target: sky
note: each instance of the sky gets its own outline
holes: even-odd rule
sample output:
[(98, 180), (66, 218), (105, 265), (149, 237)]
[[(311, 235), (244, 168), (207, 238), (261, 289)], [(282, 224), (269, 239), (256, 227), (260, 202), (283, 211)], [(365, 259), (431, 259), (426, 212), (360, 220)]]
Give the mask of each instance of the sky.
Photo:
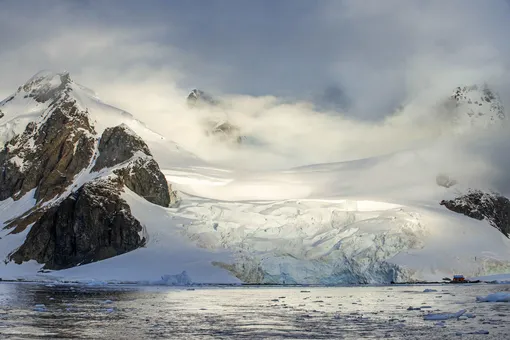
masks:
[(378, 119), (389, 114), (401, 104), (432, 92), (450, 91), (457, 84), (487, 81), (506, 91), (510, 52), (506, 34), (510, 29), (510, 7), (505, 0), (451, 0), (447, 1), (391, 0), (382, 2), (375, 0), (278, 0), (150, 1), (118, 0), (107, 1), (49, 0), (44, 2), (33, 0), (0, 0), (0, 25), (0, 95), (7, 96), (17, 86), (41, 69), (68, 70), (79, 81), (117, 102), (117, 95), (104, 84), (109, 81), (115, 85), (132, 86), (137, 83), (151, 84), (152, 91), (186, 91), (197, 87), (215, 94), (232, 93), (259, 96), (271, 95), (290, 100), (322, 101), (330, 93), (338, 93), (343, 99), (331, 100), (339, 110), (361, 119)]
[[(125, 0), (96, 1), (60, 0), (0, 0), (0, 97), (7, 97), (39, 70), (69, 71), (75, 82), (94, 90), (103, 101), (130, 112), (154, 130), (207, 161), (229, 166), (269, 169), (353, 160), (433, 145), (427, 154), (434, 167), (426, 175), (444, 170), (462, 177), (462, 171), (471, 170), (469, 176), (485, 177), (507, 172), (508, 133), (464, 141), (455, 140), (448, 144), (437, 144), (437, 138), (444, 126), (438, 108), (458, 86), (486, 83), (499, 94), (504, 105), (510, 108), (510, 43), (510, 6), (507, 0), (362, 0), (198, 0), (176, 1), (154, 0), (143, 1)], [(226, 100), (231, 107), (226, 117), (257, 142), (236, 148), (212, 142), (197, 123), (199, 114), (186, 109), (185, 98), (192, 88), (198, 88)], [(502, 180), (510, 191), (510, 178), (501, 175)], [(421, 171), (419, 166), (409, 173)]]

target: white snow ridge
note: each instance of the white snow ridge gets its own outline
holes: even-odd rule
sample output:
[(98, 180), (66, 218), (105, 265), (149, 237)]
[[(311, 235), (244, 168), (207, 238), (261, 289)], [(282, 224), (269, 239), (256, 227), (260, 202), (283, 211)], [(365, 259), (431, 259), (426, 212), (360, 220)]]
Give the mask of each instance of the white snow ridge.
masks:
[[(281, 148), (281, 135), (267, 134), (265, 142), (234, 145), (208, 139), (205, 148), (217, 147), (218, 153), (210, 152), (206, 160), (193, 151), (201, 147), (199, 143), (179, 144), (156, 126), (147, 126), (133, 115), (104, 103), (91, 91), (75, 83), (67, 73), (43, 72), (35, 76), (0, 104), (0, 141), (5, 144), (34, 124), (39, 127), (53, 110), (51, 96), (63, 87), (81, 110), (87, 113), (95, 132), (99, 135), (106, 129), (122, 124), (147, 144), (168, 182), (180, 198), (169, 207), (156, 206), (125, 187), (122, 194), (134, 217), (144, 227), (139, 236), (147, 241), (144, 246), (124, 254), (62, 270), (42, 270), (45, 264), (32, 261), (15, 264), (9, 257), (25, 240), (32, 224), (20, 233), (12, 233), (12, 229), (0, 229), (0, 278), (44, 281), (60, 280), (103, 283), (128, 282), (169, 285), (263, 283), (284, 284), (344, 284), (406, 282), (416, 280), (439, 281), (460, 272), (467, 277), (485, 277), (510, 273), (510, 240), (485, 219), (472, 218), (449, 210), (439, 204), (441, 200), (455, 198), (470, 189), (505, 191), (505, 187), (498, 188), (497, 175), (501, 173), (484, 147), (491, 148), (503, 138), (490, 128), (505, 119), (504, 110), (496, 94), (486, 87), (464, 87), (454, 91), (456, 119), (468, 122), (451, 128), (474, 129), (477, 139), (485, 132), (477, 130), (480, 123), (487, 132), (481, 145), (469, 135), (430, 136), (416, 144), (413, 134), (419, 127), (410, 124), (404, 137), (413, 141), (408, 148), (378, 149), (371, 154), (365, 147), (358, 157), (353, 156), (363, 142), (364, 134), (359, 135), (360, 142), (346, 139), (344, 143), (351, 143), (349, 156), (334, 158), (330, 151), (322, 164), (316, 164), (317, 155), (296, 157), (301, 147), (308, 148), (307, 141), (297, 137), (292, 148)], [(0, 200), (0, 223), (2, 228), (34, 207), (35, 189), (22, 196)], [(385, 138), (395, 135), (394, 127), (348, 122), (339, 117), (327, 116), (335, 127), (345, 123), (345, 134), (354, 127), (370, 135), (380, 133)], [(64, 195), (70, 195), (94, 176), (88, 169), (78, 175)], [(241, 110), (235, 123), (249, 135), (254, 119)], [(461, 313), (424, 315), (425, 320), (443, 320), (461, 317)], [(315, 113), (303, 121), (327, 128), (326, 119)], [(25, 161), (21, 156), (10, 160), (13, 166), (22, 169)], [(479, 301), (507, 301), (508, 296), (485, 297)], [(449, 185), (438, 185), (437, 176), (447, 176)], [(278, 166), (260, 166), (271, 162), (278, 158)], [(195, 113), (183, 105), (183, 115)], [(289, 167), (280, 166), (288, 155)], [(257, 161), (257, 166), (250, 166), (250, 160)]]

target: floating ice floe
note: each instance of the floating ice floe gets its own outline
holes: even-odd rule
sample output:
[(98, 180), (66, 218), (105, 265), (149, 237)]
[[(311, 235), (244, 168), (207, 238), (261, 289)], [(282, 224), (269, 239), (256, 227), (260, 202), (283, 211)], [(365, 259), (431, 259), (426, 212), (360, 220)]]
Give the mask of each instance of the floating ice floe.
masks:
[(459, 311), (455, 313), (446, 313), (430, 314), (424, 315), (424, 320), (431, 321), (435, 321), (453, 319), (457, 319), (467, 312), (466, 311), (465, 309)]
[(457, 336), (468, 335), (484, 335), (489, 334), (489, 331), (487, 330), (478, 330), (476, 331), (463, 333), (461, 332), (457, 332), (456, 334)]
[(181, 286), (189, 286), (193, 284), (193, 282), (185, 270), (179, 274), (170, 275), (170, 274), (165, 275), (161, 276), (160, 280), (150, 282), (150, 284), (155, 285), (160, 285)]
[(33, 309), (33, 311), (39, 312), (43, 312), (47, 311), (47, 309), (45, 305), (43, 304), (36, 304)]
[(510, 293), (508, 292), (500, 292), (496, 293), (490, 294), (486, 296), (480, 296), (476, 297), (476, 301), (479, 302), (510, 302)]
[(108, 282), (103, 281), (99, 281), (93, 280), (86, 283), (87, 286), (104, 286), (108, 285)]

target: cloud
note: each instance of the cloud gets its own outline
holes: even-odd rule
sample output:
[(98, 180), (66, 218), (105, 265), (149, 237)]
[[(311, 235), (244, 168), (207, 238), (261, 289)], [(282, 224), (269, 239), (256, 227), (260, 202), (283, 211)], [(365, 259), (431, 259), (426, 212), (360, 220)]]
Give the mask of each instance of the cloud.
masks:
[[(437, 171), (449, 171), (469, 180), (493, 178), (488, 182), (505, 182), (501, 169), (507, 167), (493, 155), (503, 150), (494, 144), (505, 145), (505, 137), (484, 136), (486, 149), (476, 148), (471, 140), (454, 141), (439, 138), (442, 126), (436, 119), (437, 104), (446, 98), (456, 85), (486, 82), (498, 90), (506, 103), (509, 99), (508, 74), (510, 55), (505, 33), (510, 31), (509, 8), (505, 1), (482, 2), (478, 1), (352, 1), (322, 1), (312, 5), (307, 1), (257, 2), (233, 1), (227, 6), (218, 2), (198, 5), (192, 1), (180, 6), (163, 1), (152, 7), (132, 1), (119, 2), (35, 1), (21, 5), (14, 2), (3, 3), (0, 15), (0, 95), (6, 97), (39, 69), (68, 70), (77, 82), (95, 90), (104, 101), (129, 111), (152, 128), (208, 161), (226, 166), (264, 169), (285, 168), (315, 163), (344, 161), (393, 154), (398, 151), (420, 148), (427, 167), (414, 165), (414, 157), (407, 158), (405, 169), (416, 177), (429, 177)], [(240, 127), (253, 143), (238, 147), (218, 143), (205, 136), (200, 120), (212, 113), (223, 115)], [(231, 107), (226, 112), (190, 111), (185, 104), (186, 94), (194, 85), (222, 97)], [(331, 87), (340, 88), (349, 103), (347, 111), (318, 112), (309, 99), (320, 98)], [(401, 174), (391, 172), (394, 159), (386, 165), (385, 175), (397, 181)], [(400, 116), (388, 118), (399, 105), (405, 106)]]
[(460, 84), (484, 82), (499, 83), (507, 79), (510, 54), (506, 41), (506, 33), (510, 28), (510, 11), (507, 1), (480, 2), (476, 1), (429, 1), (425, 2), (393, 0), (384, 2), (347, 0), (343, 1), (330, 1), (323, 7), (324, 27), (339, 34), (333, 42), (343, 47), (332, 70), (342, 84), (347, 84), (347, 91), (355, 100), (357, 114), (369, 118), (380, 117), (381, 112), (386, 113), (402, 101), (408, 101), (422, 95), (436, 96)]

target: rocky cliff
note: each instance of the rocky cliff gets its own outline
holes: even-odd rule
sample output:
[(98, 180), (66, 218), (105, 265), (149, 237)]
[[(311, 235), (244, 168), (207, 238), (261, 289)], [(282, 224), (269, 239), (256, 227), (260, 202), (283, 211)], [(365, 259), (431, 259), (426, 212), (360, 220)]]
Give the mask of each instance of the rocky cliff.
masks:
[(477, 190), (472, 190), (466, 194), (458, 197), (452, 200), (443, 200), (440, 204), (452, 211), (463, 214), (469, 217), (479, 220), (485, 219), (494, 227), (503, 233), (505, 236), (510, 238), (510, 200), (504, 196), (494, 193), (487, 193)]
[(20, 263), (31, 260), (41, 263), (48, 269), (60, 269), (109, 258), (142, 247), (146, 241), (141, 223), (132, 216), (129, 205), (122, 198), (122, 193), (127, 188), (152, 203), (166, 207), (171, 203), (171, 192), (165, 179), (145, 142), (125, 125), (106, 128), (100, 135), (96, 132), (86, 109), (82, 109), (73, 96), (73, 82), (67, 73), (58, 75), (46, 75), (33, 78), (19, 89), (11, 98), (15, 99), (20, 96), (48, 106), (41, 115), (28, 124), (23, 132), (10, 140), (0, 152), (0, 200), (11, 199), (17, 200), (33, 193), (36, 205), (20, 216), (9, 221), (6, 227), (16, 234), (30, 227), (25, 242), (6, 259)]
[(25, 261), (34, 260), (45, 264), (44, 269), (61, 269), (105, 259), (131, 251), (144, 245), (146, 240), (142, 235), (143, 226), (131, 215), (130, 207), (120, 196), (122, 188), (111, 181), (97, 180), (85, 184), (78, 190), (64, 199), (61, 203), (45, 210), (32, 227), (23, 245), (11, 255), (11, 259), (19, 264)]
[(2, 169), (2, 174), (0, 178), (0, 201), (10, 197), (17, 199), (31, 190), (36, 189), (35, 196), (38, 201), (52, 199), (72, 183), (74, 177), (88, 165), (93, 154), (95, 131), (91, 125), (86, 111), (81, 110), (76, 104), (76, 100), (70, 95), (69, 79), (66, 75), (66, 83), (54, 88), (49, 88), (46, 83), (38, 89), (24, 84), (24, 87), (30, 91), (24, 96), (33, 96), (38, 101), (45, 99), (49, 104), (48, 108), (43, 114), (38, 121), (30, 122), (23, 133), (12, 138), (3, 148), (0, 152), (0, 165)]

